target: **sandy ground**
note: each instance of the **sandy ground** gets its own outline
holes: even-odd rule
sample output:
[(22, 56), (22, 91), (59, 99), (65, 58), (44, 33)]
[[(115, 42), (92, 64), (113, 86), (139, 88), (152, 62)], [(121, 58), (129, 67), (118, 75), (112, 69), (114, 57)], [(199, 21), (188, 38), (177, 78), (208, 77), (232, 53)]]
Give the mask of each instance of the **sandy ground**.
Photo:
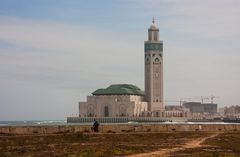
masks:
[[(165, 149), (162, 149), (160, 150), (147, 153), (136, 154), (128, 156), (129, 157), (166, 157), (171, 155), (169, 154), (171, 154), (178, 151), (187, 149), (192, 148), (202, 147), (203, 145), (202, 143), (206, 140), (212, 138), (213, 138), (221, 133), (217, 133), (215, 134), (214, 134), (210, 136), (203, 138), (199, 138), (192, 140), (188, 141), (184, 144), (178, 147), (169, 148)], [(204, 146), (206, 146), (205, 144)]]

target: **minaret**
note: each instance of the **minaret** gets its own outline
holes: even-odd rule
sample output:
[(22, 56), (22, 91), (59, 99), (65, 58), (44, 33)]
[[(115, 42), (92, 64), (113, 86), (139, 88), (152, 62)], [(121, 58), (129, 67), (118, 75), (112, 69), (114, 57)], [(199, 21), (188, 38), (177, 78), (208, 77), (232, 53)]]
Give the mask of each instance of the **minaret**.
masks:
[(145, 98), (148, 103), (148, 109), (149, 111), (153, 111), (159, 115), (160, 115), (161, 111), (164, 111), (163, 96), (163, 43), (159, 38), (159, 30), (155, 23), (154, 16), (152, 22), (152, 23), (149, 29), (148, 30), (148, 41), (145, 41)]

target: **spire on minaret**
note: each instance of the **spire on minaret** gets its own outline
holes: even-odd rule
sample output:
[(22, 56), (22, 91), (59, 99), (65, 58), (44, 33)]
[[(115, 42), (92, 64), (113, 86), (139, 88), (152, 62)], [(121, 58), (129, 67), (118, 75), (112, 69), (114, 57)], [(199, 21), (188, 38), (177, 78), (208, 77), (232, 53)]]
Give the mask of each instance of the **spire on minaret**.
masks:
[(150, 25), (150, 29), (158, 29), (157, 25), (156, 25), (154, 16), (153, 15), (152, 24)]
[(151, 24), (149, 29), (148, 30), (148, 37), (149, 41), (158, 41), (159, 39), (159, 30), (155, 22), (155, 20), (154, 15), (152, 19), (152, 24)]

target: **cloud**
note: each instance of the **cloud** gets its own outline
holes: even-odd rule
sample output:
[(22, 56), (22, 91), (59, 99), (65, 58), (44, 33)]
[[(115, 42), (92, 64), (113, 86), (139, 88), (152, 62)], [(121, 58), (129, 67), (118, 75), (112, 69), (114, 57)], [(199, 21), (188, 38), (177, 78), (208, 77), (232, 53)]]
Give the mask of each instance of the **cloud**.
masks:
[[(77, 102), (86, 99), (86, 95), (88, 95), (97, 88), (105, 87), (113, 83), (131, 83), (139, 85), (143, 84), (143, 72), (141, 67), (143, 60), (143, 47), (137, 44), (142, 41), (132, 42), (126, 34), (126, 39), (121, 39), (113, 29), (103, 30), (100, 28), (88, 26), (67, 24), (65, 23), (34, 20), (8, 16), (0, 16), (0, 84), (1, 88), (0, 93), (1, 107), (5, 113), (0, 115), (0, 119), (38, 119), (36, 118), (62, 119), (72, 113), (76, 113)], [(51, 109), (47, 113), (45, 109), (50, 107), (59, 109), (58, 113), (53, 113)]]
[(164, 32), (166, 31), (174, 33), (179, 33), (183, 34), (197, 38), (207, 39), (211, 39), (218, 40), (216, 39), (225, 40), (237, 40), (240, 36), (240, 29), (239, 31), (240, 23), (239, 19), (240, 9), (240, 1), (236, 0), (204, 0), (200, 1), (186, 0), (172, 0), (168, 1), (162, 0), (161, 1), (157, 0), (143, 0), (137, 1), (133, 0), (131, 5), (125, 6), (120, 6), (124, 9), (129, 10), (133, 16), (140, 15), (143, 17), (150, 17), (155, 15), (155, 17), (160, 25), (160, 29)]
[[(2, 74), (6, 77), (20, 80), (24, 78), (31, 81), (42, 82), (47, 81), (50, 83), (57, 79), (59, 81), (76, 82), (70, 85), (71, 86), (77, 85), (77, 81), (82, 82), (90, 81), (95, 82), (94, 79), (98, 78), (98, 80), (111, 80), (115, 82), (121, 81), (121, 75), (127, 75), (133, 73), (124, 69), (127, 67), (139, 72), (141, 70), (136, 64), (141, 64), (142, 55), (138, 50), (142, 51), (141, 46), (136, 46), (136, 42), (129, 42), (132, 40), (118, 38), (114, 35), (114, 31), (110, 29), (106, 31), (92, 27), (87, 27), (80, 25), (74, 25), (42, 21), (29, 20), (13, 17), (5, 17), (1, 16), (0, 19), (3, 23), (0, 24), (0, 41), (10, 44), (12, 48), (0, 48), (0, 61)], [(89, 83), (92, 85), (95, 83)]]
[(8, 17), (0, 16), (1, 23), (0, 28), (0, 40), (24, 47), (38, 48), (48, 50), (54, 51), (56, 50), (62, 52), (74, 52), (82, 50), (91, 51), (92, 48), (97, 47), (103, 48), (107, 46), (102, 44), (101, 40), (98, 39), (103, 37), (105, 34), (106, 38), (105, 41), (110, 43), (111, 46), (116, 46), (117, 42), (111, 42), (112, 37), (106, 32), (102, 34), (102, 30), (95, 29), (94, 27), (78, 25), (74, 25), (63, 23), (44, 21), (28, 20), (20, 18), (12, 17)]

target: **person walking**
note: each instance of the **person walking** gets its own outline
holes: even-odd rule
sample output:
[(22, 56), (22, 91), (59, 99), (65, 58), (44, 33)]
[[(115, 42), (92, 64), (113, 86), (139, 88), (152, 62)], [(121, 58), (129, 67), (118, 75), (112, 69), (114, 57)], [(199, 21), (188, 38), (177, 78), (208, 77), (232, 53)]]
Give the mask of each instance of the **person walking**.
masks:
[(93, 129), (94, 132), (99, 132), (99, 125), (100, 125), (98, 121), (95, 119), (94, 118)]

